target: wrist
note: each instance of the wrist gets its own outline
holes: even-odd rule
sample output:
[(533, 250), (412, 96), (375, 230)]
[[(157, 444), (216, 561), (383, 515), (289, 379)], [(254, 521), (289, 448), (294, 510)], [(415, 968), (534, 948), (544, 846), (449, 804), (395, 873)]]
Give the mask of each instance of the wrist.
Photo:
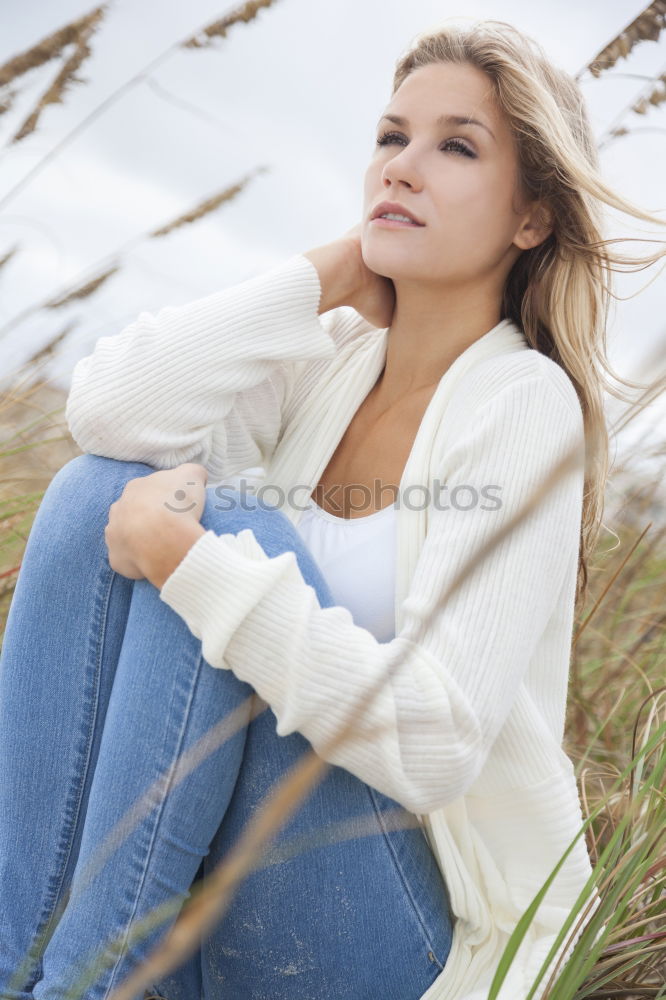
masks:
[(181, 519), (175, 528), (172, 520), (160, 538), (160, 542), (143, 561), (141, 569), (144, 575), (157, 589), (161, 590), (168, 577), (172, 574), (185, 557), (191, 548), (206, 531), (200, 522), (191, 517)]
[(330, 243), (315, 248), (303, 254), (315, 267), (318, 273), (321, 287), (321, 293), (318, 310), (319, 315), (342, 305), (350, 305), (352, 300), (358, 289), (359, 270), (357, 261), (358, 249), (354, 241), (343, 237)]

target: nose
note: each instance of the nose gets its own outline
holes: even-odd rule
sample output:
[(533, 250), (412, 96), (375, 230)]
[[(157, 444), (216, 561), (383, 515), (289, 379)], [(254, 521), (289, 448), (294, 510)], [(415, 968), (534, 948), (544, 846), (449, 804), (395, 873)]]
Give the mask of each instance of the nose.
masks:
[(400, 148), (385, 164), (382, 173), (382, 185), (390, 187), (394, 186), (399, 187), (401, 183), (413, 189), (419, 189), (422, 184), (422, 175), (418, 163), (418, 156), (414, 154), (414, 144)]

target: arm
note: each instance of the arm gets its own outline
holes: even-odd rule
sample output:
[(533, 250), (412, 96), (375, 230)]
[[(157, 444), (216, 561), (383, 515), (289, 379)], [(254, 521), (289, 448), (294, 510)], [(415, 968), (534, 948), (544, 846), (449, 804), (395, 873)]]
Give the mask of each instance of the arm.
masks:
[(458, 436), (442, 459), (440, 482), (501, 485), (501, 509), (434, 510), (406, 601), (404, 629), (389, 643), (378, 643), (370, 632), (354, 624), (350, 611), (340, 606), (320, 608), (314, 589), (303, 581), (293, 551), (268, 559), (250, 529), (220, 536), (209, 530), (193, 546), (162, 588), (160, 597), (183, 617), (193, 634), (201, 638), (204, 657), (212, 666), (229, 668), (273, 707), (281, 736), (298, 729), (317, 751), (343, 724), (351, 709), (389, 668), (393, 674), (355, 728), (354, 738), (324, 757), (418, 813), (428, 813), (465, 793), (475, 780), (516, 699), (535, 648), (552, 613), (566, 573), (576, 570), (582, 499), (582, 471), (566, 475), (535, 512), (512, 533), (440, 608), (439, 599), (463, 563), (511, 516), (582, 431), (582, 415), (547, 377), (536, 374), (503, 388), (473, 416), (464, 435)]
[(122, 460), (141, 461), (163, 470), (191, 460), (205, 466), (213, 477), (222, 480), (246, 468), (264, 464), (270, 457), (279, 437), (284, 409), (297, 374), (302, 375), (310, 360), (334, 358), (340, 337), (355, 336), (372, 327), (352, 309), (343, 307), (348, 273), (341, 264), (341, 240), (314, 251), (317, 266), (305, 255), (296, 255), (265, 273), (183, 305), (162, 307), (156, 314), (145, 312), (115, 336), (98, 338), (92, 354), (79, 360), (74, 368), (65, 413), (72, 436), (82, 450)]

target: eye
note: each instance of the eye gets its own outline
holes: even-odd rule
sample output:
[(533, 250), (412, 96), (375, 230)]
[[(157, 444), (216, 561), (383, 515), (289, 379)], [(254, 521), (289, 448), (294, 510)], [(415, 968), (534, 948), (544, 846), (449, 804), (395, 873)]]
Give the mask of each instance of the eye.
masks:
[[(442, 147), (454, 149), (458, 153), (472, 158), (476, 158), (476, 154), (461, 140), (457, 138), (453, 138), (445, 141)], [(389, 132), (381, 135), (377, 140), (376, 145), (379, 147), (391, 144), (406, 138), (400, 133), (396, 132)]]

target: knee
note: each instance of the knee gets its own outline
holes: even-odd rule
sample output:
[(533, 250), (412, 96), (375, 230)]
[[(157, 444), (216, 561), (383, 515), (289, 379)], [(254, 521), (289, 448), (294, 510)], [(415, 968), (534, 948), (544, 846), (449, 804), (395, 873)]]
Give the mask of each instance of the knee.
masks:
[(88, 453), (84, 453), (70, 460), (61, 467), (50, 482), (41, 504), (48, 505), (62, 510), (65, 506), (73, 508), (79, 513), (87, 509), (102, 509), (108, 512), (108, 508), (120, 495), (125, 485), (129, 480), (156, 471), (150, 466), (140, 462), (125, 462)]
[(335, 603), (322, 572), (296, 528), (284, 512), (278, 507), (269, 506), (257, 496), (222, 486), (211, 486), (206, 488), (206, 499), (201, 521), (203, 527), (218, 534), (230, 533), (237, 534), (243, 529), (250, 528), (267, 556), (272, 558), (286, 551), (293, 551), (303, 578), (314, 588), (322, 607)]
[(212, 530), (217, 534), (229, 533), (238, 534), (242, 529), (250, 528), (267, 555), (274, 556), (298, 544), (296, 530), (287, 517), (279, 508), (268, 505), (255, 495), (229, 487), (219, 485), (206, 487), (206, 498), (201, 523), (204, 528)]

